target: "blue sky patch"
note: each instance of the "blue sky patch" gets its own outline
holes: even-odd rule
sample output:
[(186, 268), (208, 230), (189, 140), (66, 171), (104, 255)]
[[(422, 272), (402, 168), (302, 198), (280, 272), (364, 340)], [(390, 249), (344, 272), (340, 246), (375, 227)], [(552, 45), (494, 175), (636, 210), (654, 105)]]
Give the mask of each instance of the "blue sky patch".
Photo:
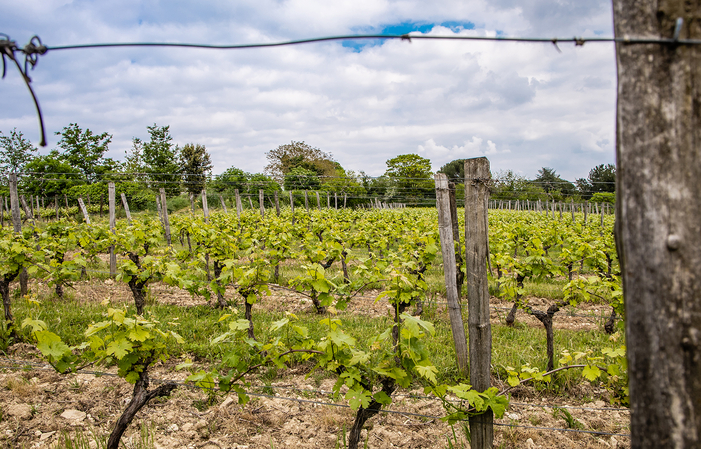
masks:
[[(423, 33), (429, 32), (436, 26), (442, 26), (450, 29), (455, 32), (465, 29), (474, 29), (475, 25), (471, 22), (448, 21), (439, 23), (415, 22), (403, 22), (395, 24), (384, 25), (379, 31), (369, 30), (366, 28), (357, 28), (352, 30), (358, 34), (371, 34), (394, 35), (401, 35), (416, 31)], [(365, 39), (361, 40), (343, 41), (341, 46), (352, 49), (356, 52), (361, 52), (364, 48), (379, 45), (386, 40), (380, 39)]]

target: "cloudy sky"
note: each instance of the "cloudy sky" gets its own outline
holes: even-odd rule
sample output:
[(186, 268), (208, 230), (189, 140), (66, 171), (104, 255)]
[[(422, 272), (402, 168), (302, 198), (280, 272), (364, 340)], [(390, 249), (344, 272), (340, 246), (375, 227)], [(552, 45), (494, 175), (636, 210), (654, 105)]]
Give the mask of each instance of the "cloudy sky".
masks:
[[(594, 165), (614, 162), (615, 97), (615, 57), (612, 43), (560, 44), (561, 53), (551, 44), (456, 41), (389, 40), (315, 43), (291, 47), (223, 51), (162, 48), (131, 48), (49, 51), (30, 74), (43, 111), (48, 134), (47, 153), (59, 140), (53, 133), (71, 124), (114, 135), (109, 156), (121, 160), (134, 137), (148, 139), (148, 125), (169, 125), (176, 144), (203, 143), (212, 155), (216, 174), (231, 166), (260, 173), (266, 164), (265, 152), (289, 141), (303, 141), (333, 155), (344, 168), (380, 176), (386, 169), (385, 161), (400, 154), (416, 153), (431, 160), (434, 170), (456, 158), (489, 156), (493, 172), (510, 169), (532, 178), (541, 166), (551, 167), (568, 180), (586, 176)], [(420, 0), (252, 0), (184, 1), (0, 0), (0, 30), (23, 47), (36, 33), (48, 47), (84, 43), (152, 41), (216, 44), (262, 43), (324, 36), (366, 33), (546, 37), (613, 36), (611, 3), (597, 0), (488, 0), (427, 2)], [(37, 144), (39, 140), (38, 123), (31, 98), (16, 69), (10, 66), (6, 78), (0, 81), (0, 131), (7, 133), (15, 127)]]

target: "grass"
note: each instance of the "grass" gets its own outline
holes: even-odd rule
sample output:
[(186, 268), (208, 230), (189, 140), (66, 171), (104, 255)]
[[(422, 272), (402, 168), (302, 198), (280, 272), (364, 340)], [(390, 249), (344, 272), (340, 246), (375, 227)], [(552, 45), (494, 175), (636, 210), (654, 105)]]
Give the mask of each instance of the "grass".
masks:
[[(162, 323), (176, 323), (175, 330), (183, 336), (185, 343), (181, 345), (170, 344), (169, 352), (171, 356), (188, 356), (205, 363), (217, 363), (230, 348), (225, 344), (213, 347), (209, 344), (211, 340), (227, 330), (227, 322), (217, 322), (221, 316), (232, 310), (218, 310), (206, 305), (198, 305), (187, 307), (155, 303), (146, 307), (147, 312)], [(20, 299), (13, 302), (13, 309), (18, 323), (28, 316), (41, 319), (69, 345), (76, 345), (84, 341), (83, 332), (90, 323), (103, 320), (107, 308), (97, 303), (76, 301), (69, 292), (63, 302), (48, 296), (40, 299), (39, 304)], [(505, 370), (506, 366), (519, 367), (527, 363), (542, 370), (547, 366), (545, 332), (541, 326), (532, 327), (517, 323), (515, 327), (492, 325), (493, 344), (492, 351), (493, 374), (499, 378), (506, 379)], [(450, 325), (447, 315), (434, 304), (425, 306), (424, 318), (434, 323), (436, 335), (426, 341), (427, 348), (438, 371), (438, 381), (450, 383), (464, 381), (457, 369)], [(360, 346), (366, 349), (373, 336), (378, 335), (393, 324), (388, 315), (373, 317), (339, 312), (345, 331), (355, 338)], [(598, 330), (587, 331), (555, 330), (555, 345), (556, 357), (563, 348), (575, 352), (612, 346), (608, 335)], [(270, 311), (254, 306), (254, 324), (257, 337), (263, 342), (268, 336), (270, 325), (285, 316), (283, 311)], [(311, 336), (319, 338), (325, 334), (327, 328), (318, 323), (323, 316), (310, 313), (298, 314), (300, 324), (307, 327)], [(577, 383), (579, 374), (564, 372), (549, 388), (565, 389)], [(278, 376), (277, 370), (260, 371), (263, 380), (270, 383)], [(316, 373), (312, 378), (318, 384), (324, 379), (324, 373)], [(23, 329), (21, 334), (25, 340), (29, 341), (28, 329)], [(113, 305), (113, 307), (127, 305), (133, 312), (133, 302)], [(243, 310), (239, 307), (238, 313), (242, 319)], [(467, 313), (462, 318), (467, 324)]]

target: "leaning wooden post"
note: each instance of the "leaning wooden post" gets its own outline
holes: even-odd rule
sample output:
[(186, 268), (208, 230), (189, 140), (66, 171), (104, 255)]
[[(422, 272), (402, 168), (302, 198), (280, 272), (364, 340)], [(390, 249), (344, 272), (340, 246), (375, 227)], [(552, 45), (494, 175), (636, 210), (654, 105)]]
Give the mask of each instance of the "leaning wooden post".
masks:
[[(621, 42), (616, 44), (618, 79), (616, 161), (616, 226), (626, 312), (625, 321), (631, 415), (631, 448), (698, 448), (701, 444), (701, 252), (699, 248), (699, 224), (701, 220), (701, 166), (698, 158), (701, 139), (701, 84), (701, 48), (697, 45), (658, 43), (627, 45)], [(656, 1), (613, 0), (615, 37), (634, 36), (649, 39), (701, 39), (701, 10), (697, 4), (680, 0)]]
[(318, 191), (315, 191), (317, 203), (317, 206), (318, 210), (321, 210), (321, 207), (320, 196)]
[[(465, 160), (465, 219), (466, 275), (468, 295), (468, 323), (470, 354), (470, 384), (478, 391), (485, 391), (491, 386), (490, 379), (491, 352), (492, 344), (487, 269), (488, 247), (486, 206), (489, 193), (490, 167), (488, 159), (482, 157)], [(493, 414), (490, 408), (483, 414), (470, 417), (471, 445), (473, 449), (491, 449), (493, 444)]]
[(260, 214), (263, 219), (265, 215), (264, 196), (264, 190), (260, 189), (259, 190), (259, 204)]
[(91, 224), (90, 218), (88, 214), (88, 212), (81, 196), (79, 196), (78, 199), (79, 206), (84, 218), (86, 223), (89, 225)]
[(27, 205), (26, 200), (24, 195), (20, 195), (20, 199), (22, 206), (23, 209), (27, 218), (31, 220), (34, 227), (36, 227), (36, 223), (35, 223), (33, 214), (29, 209)]
[(159, 189), (162, 207), (163, 219), (166, 241), (168, 246), (172, 246), (171, 236), (167, 206), (167, 201), (164, 187)]
[(121, 192), (121, 199), (125, 212), (128, 223), (131, 223), (131, 216), (129, 207), (127, 199), (125, 194)]
[[(108, 197), (109, 219), (109, 225), (111, 233), (115, 235), (116, 221), (116, 213), (115, 182), (108, 182)], [(112, 244), (109, 249), (110, 271), (110, 277), (116, 277), (116, 257), (115, 248)]]
[(456, 256), (454, 242), (449, 192), (448, 179), (446, 175), (438, 172), (435, 176), (435, 183), (438, 213), (438, 221), (439, 233), (443, 258), (443, 265), (446, 288), (447, 303), (457, 360), (458, 370), (466, 379), (469, 374), (469, 356), (461, 310), (457, 281)]
[(218, 196), (219, 196), (220, 202), (222, 206), (222, 210), (223, 209), (225, 214), (229, 212), (228, 211), (223, 197), (220, 193)]

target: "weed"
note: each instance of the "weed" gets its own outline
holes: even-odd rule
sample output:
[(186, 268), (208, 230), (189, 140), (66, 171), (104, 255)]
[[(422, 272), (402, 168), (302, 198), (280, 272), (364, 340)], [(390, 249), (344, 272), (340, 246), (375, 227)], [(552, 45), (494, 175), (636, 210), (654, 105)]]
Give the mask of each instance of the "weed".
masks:
[(567, 428), (574, 429), (583, 429), (584, 427), (582, 423), (571, 415), (569, 411), (563, 408), (555, 407), (553, 411), (553, 416), (556, 418), (560, 417), (564, 419), (567, 426)]

